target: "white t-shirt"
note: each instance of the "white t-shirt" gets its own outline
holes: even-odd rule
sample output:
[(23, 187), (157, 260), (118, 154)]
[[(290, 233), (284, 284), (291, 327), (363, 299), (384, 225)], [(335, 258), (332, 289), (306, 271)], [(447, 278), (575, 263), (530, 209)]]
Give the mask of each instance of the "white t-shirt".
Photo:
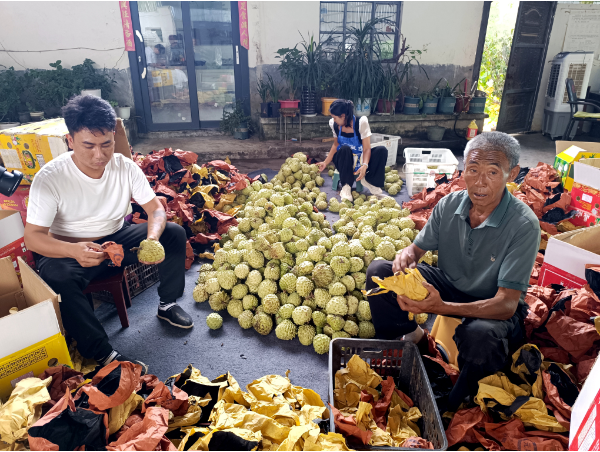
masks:
[[(368, 119), (365, 115), (359, 118), (359, 131), (361, 136), (361, 140), (371, 136), (372, 135), (368, 121)], [(332, 117), (329, 122), (334, 137), (339, 136), (335, 132), (334, 124), (334, 120)]]
[(72, 159), (72, 152), (67, 152), (47, 163), (36, 175), (31, 186), (27, 214), (27, 223), (43, 227), (50, 227), (51, 234), (80, 238), (103, 237), (117, 232), (122, 226), (132, 197), (140, 206), (149, 202), (156, 196), (142, 170), (130, 159), (116, 152), (107, 165), (101, 178), (97, 179), (90, 178), (78, 169)]

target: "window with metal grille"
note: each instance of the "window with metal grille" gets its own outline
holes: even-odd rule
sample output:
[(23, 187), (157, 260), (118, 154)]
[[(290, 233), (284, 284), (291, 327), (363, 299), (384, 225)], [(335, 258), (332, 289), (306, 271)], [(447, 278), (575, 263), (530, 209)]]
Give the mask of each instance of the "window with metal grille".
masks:
[[(382, 52), (381, 59), (391, 59), (398, 53), (401, 6), (401, 1), (379, 2), (337, 1), (339, 2), (321, 2), (320, 17), (320, 38), (322, 42), (330, 38), (328, 49), (334, 51), (342, 43), (346, 43), (349, 30), (376, 18), (385, 19), (385, 21), (376, 25), (376, 33), (380, 43)], [(376, 38), (372, 34), (371, 43)]]
[[(587, 63), (583, 63), (581, 64), (570, 64), (568, 73), (567, 78), (574, 80), (575, 91), (575, 95), (580, 99), (582, 94), (583, 81), (586, 71)], [(568, 95), (566, 89), (563, 98), (563, 103), (568, 103)]]
[(557, 87), (559, 74), (561, 65), (559, 64), (553, 64), (551, 67), (551, 71), (549, 77), (547, 89), (547, 96), (554, 98), (556, 94), (556, 89)]

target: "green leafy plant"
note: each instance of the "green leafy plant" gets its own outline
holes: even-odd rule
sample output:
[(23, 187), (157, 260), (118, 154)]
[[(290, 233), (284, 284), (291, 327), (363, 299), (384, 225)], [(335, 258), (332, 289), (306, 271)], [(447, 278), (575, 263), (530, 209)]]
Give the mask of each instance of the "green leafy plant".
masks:
[(485, 111), (489, 116), (488, 124), (494, 128), (497, 124), (505, 80), (512, 42), (513, 32), (503, 37), (496, 34), (492, 36), (487, 36), (485, 41), (479, 78), (478, 83), (478, 89), (485, 92), (487, 96)]
[(220, 130), (224, 133), (233, 135), (235, 129), (239, 128), (241, 124), (247, 124), (250, 134), (254, 134), (255, 127), (251, 117), (245, 113), (244, 102), (243, 100), (237, 100), (234, 105), (225, 107), (223, 110), (223, 116), (220, 125)]
[(18, 119), (18, 109), (20, 102), (21, 85), (13, 67), (11, 67), (6, 70), (0, 72), (0, 122), (7, 120), (9, 121)]
[(444, 87), (439, 89), (439, 93), (440, 93), (439, 97), (455, 97), (460, 94), (462, 94), (462, 91), (461, 86), (465, 80), (465, 78), (463, 78), (452, 88), (450, 88), (450, 85), (447, 79), (443, 78), (442, 79), (447, 83)]
[(392, 66), (388, 64), (382, 64), (381, 69), (381, 74), (379, 86), (380, 86), (379, 97), (380, 99), (384, 99), (392, 102), (396, 100), (400, 91), (397, 75)]
[(117, 108), (118, 106), (118, 101), (112, 100), (110, 100), (108, 101), (110, 105), (114, 108)]
[(33, 79), (32, 88), (32, 93), (37, 104), (44, 110), (48, 110), (57, 109), (65, 105), (69, 98), (78, 94), (80, 90), (71, 70), (64, 69), (61, 64), (61, 60), (58, 60), (54, 63), (49, 63), (53, 70), (31, 70), (30, 73)]
[(105, 67), (102, 71), (97, 71), (93, 66), (95, 63), (90, 59), (86, 58), (83, 63), (72, 67), (73, 76), (76, 85), (80, 91), (86, 89), (101, 89), (102, 93), (102, 98), (108, 98), (112, 91), (112, 86), (117, 83), (114, 78), (108, 72)]
[(270, 93), (269, 87), (269, 83), (263, 80), (262, 76), (261, 78), (258, 79), (257, 84), (257, 90), (262, 102), (263, 103), (267, 103)]
[(424, 67), (421, 65), (419, 60), (421, 56), (426, 50), (413, 49), (408, 45), (406, 43), (406, 37), (400, 35), (401, 46), (398, 54), (392, 59), (394, 62), (394, 66), (402, 94), (406, 95), (410, 94), (413, 97), (417, 96), (418, 88), (414, 85), (416, 76), (415, 72), (416, 70), (417, 75), (421, 73), (425, 75), (426, 79), (429, 80), (429, 77)]
[(276, 58), (281, 60), (278, 70), (282, 76), (288, 83), (289, 100), (295, 100), (295, 95), (298, 83), (301, 79), (302, 69), (303, 64), (302, 61), (302, 52), (295, 47), (293, 48), (278, 49)]
[(281, 93), (282, 89), (279, 87), (270, 74), (267, 74), (267, 80), (268, 90), (274, 104), (278, 102), (281, 95)]

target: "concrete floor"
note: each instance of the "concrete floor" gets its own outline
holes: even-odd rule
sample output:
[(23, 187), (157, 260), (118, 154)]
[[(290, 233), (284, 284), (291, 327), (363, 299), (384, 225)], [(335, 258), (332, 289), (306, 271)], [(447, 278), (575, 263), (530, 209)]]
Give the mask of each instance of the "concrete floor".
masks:
[[(206, 137), (196, 137), (146, 138), (138, 141), (133, 147), (134, 152), (146, 154), (152, 151), (170, 147), (174, 149), (181, 149), (199, 154), (199, 163), (204, 163), (212, 160), (230, 158), (233, 164), (244, 174), (264, 168), (278, 170), (287, 157), (296, 152), (302, 152), (319, 159), (323, 159), (331, 147), (331, 143), (312, 140), (305, 140), (301, 143), (296, 142), (260, 141), (255, 137), (247, 140), (237, 140), (228, 136), (208, 136)], [(512, 135), (521, 143), (521, 159), (520, 163), (522, 167), (534, 167), (541, 161), (552, 165), (555, 155), (555, 144), (550, 138), (543, 136), (540, 132), (530, 134), (518, 134)], [(427, 142), (419, 142), (415, 140), (404, 140), (403, 146), (418, 147), (418, 146), (429, 147)], [(451, 147), (457, 157), (462, 169), (462, 151), (464, 145)], [(583, 136), (576, 138), (587, 141)], [(399, 156), (399, 164), (403, 158)]]

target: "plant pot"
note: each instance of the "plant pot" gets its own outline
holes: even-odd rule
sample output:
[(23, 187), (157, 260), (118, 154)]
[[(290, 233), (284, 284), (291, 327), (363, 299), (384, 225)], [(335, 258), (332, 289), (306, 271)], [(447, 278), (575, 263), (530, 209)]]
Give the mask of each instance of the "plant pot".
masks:
[(26, 123), (31, 122), (31, 117), (29, 112), (28, 111), (26, 112), (20, 112), (18, 113), (19, 117), (19, 121), (22, 123)]
[(456, 98), (456, 104), (454, 110), (455, 113), (459, 113), (468, 111), (470, 102), (470, 96), (460, 96)]
[(334, 98), (324, 97), (322, 99), (321, 97), (322, 107), (322, 115), (327, 116), (331, 115), (329, 110), (331, 105), (338, 98)]
[(411, 97), (405, 96), (404, 99), (404, 103), (403, 114), (410, 115), (415, 115), (419, 114), (419, 110), (420, 98), (418, 97)]
[(81, 91), (81, 95), (89, 95), (101, 98), (101, 89), (87, 89)]
[(445, 127), (437, 126), (429, 126), (431, 127), (427, 127), (427, 137), (429, 141), (437, 142), (442, 140), (446, 129)]
[(304, 86), (302, 90), (301, 103), (301, 114), (304, 116), (316, 116), (316, 93), (313, 87)]
[(280, 117), (279, 116), (279, 110), (280, 106), (279, 102), (273, 102), (268, 104), (269, 108), (269, 117), (276, 118)]
[(471, 114), (479, 114), (484, 113), (485, 109), (485, 106), (487, 98), (485, 97), (473, 97), (470, 101), (469, 108), (468, 112)]
[(438, 106), (438, 113), (441, 114), (453, 114), (456, 103), (456, 98), (451, 96), (449, 97), (443, 97), (439, 99)]
[(0, 122), (0, 130), (4, 130), (19, 126), (22, 123), (16, 122)]
[(131, 107), (116, 107), (116, 113), (118, 117), (124, 120), (128, 120), (130, 117), (130, 113)]
[(270, 103), (265, 102), (261, 102), (260, 105), (260, 117), (264, 118), (268, 118), (269, 116), (269, 109)]
[(240, 123), (238, 127), (234, 129), (233, 136), (236, 139), (242, 140), (250, 138), (249, 137), (249, 131), (247, 127), (247, 123)]
[(298, 108), (298, 106), (300, 102), (300, 100), (281, 100), (283, 101), (279, 101), (280, 107), (281, 108)]
[(378, 99), (377, 108), (377, 113), (381, 115), (389, 115), (393, 112), (395, 111), (396, 103), (396, 101), (392, 101), (384, 99)]
[(364, 116), (369, 116), (371, 113), (371, 98), (367, 98), (365, 99), (360, 99), (355, 102), (355, 115), (359, 117)]
[(37, 111), (35, 112), (30, 112), (30, 116), (32, 121), (39, 121), (43, 120), (44, 116), (44, 112), (42, 111)]
[(422, 114), (436, 114), (438, 106), (439, 98), (435, 98), (433, 99), (429, 99), (424, 101), (423, 104)]

